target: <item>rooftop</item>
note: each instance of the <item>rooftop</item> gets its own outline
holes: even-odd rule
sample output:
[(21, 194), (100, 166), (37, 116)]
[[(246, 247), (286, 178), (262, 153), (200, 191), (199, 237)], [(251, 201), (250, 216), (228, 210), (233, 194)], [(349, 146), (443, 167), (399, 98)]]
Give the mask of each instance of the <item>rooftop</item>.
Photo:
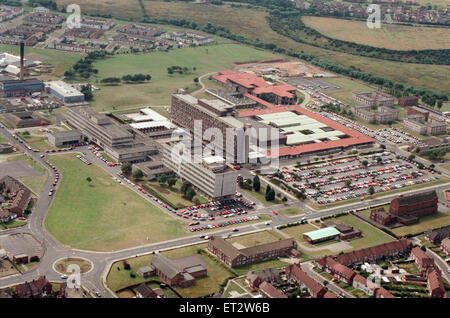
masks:
[(303, 234), (307, 236), (312, 240), (317, 240), (327, 238), (332, 236), (339, 235), (340, 233), (336, 228), (332, 227), (328, 227), (322, 229), (305, 233)]

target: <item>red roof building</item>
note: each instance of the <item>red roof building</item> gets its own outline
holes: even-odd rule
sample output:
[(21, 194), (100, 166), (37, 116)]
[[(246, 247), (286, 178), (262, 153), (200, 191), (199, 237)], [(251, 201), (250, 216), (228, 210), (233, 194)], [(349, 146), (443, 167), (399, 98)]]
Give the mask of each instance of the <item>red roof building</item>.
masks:
[(434, 259), (426, 254), (420, 247), (416, 247), (412, 249), (411, 255), (415, 261), (418, 267), (421, 272), (426, 272), (429, 268), (433, 268), (434, 266)]
[(313, 279), (307, 275), (307, 273), (302, 270), (298, 264), (294, 264), (287, 266), (285, 272), (287, 277), (295, 281), (302, 287), (306, 287), (309, 291), (310, 295), (315, 298), (323, 298), (327, 292), (325, 288)]
[(264, 282), (260, 284), (259, 289), (260, 294), (265, 298), (287, 298), (287, 296), (268, 282), (264, 281)]
[(383, 258), (384, 257), (394, 257), (406, 254), (412, 249), (412, 243), (408, 240), (404, 238), (393, 242), (386, 243), (372, 247), (350, 252), (342, 254), (337, 257), (337, 261), (342, 264), (349, 266), (357, 264), (361, 264), (365, 262), (373, 262)]
[(262, 78), (250, 73), (239, 73), (229, 70), (219, 72), (219, 75), (213, 76), (214, 80), (235, 91), (244, 94), (249, 94), (261, 98), (267, 99), (276, 104), (280, 105), (290, 105), (295, 103), (296, 99), (296, 88), (289, 85), (278, 85), (269, 83)]
[(331, 257), (330, 256), (326, 256), (318, 261), (318, 267), (323, 270), (332, 275), (339, 280), (343, 282), (351, 285), (356, 274), (354, 271), (338, 262)]
[(433, 298), (445, 298), (446, 294), (444, 285), (440, 272), (433, 268), (428, 271), (427, 276), (427, 289), (429, 293), (429, 296)]
[(390, 293), (390, 292), (385, 289), (381, 287), (375, 290), (375, 297), (378, 298), (396, 298), (395, 296)]

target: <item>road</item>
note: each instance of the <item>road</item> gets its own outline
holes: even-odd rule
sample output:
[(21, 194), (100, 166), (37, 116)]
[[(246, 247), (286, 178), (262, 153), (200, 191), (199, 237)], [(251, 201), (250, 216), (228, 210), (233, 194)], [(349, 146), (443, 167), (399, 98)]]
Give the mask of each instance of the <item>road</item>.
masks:
[[(0, 287), (6, 287), (34, 279), (41, 275), (46, 275), (51, 281), (62, 281), (59, 274), (53, 270), (53, 265), (58, 259), (68, 257), (80, 257), (85, 258), (92, 262), (94, 268), (89, 272), (82, 275), (82, 284), (94, 292), (100, 291), (103, 297), (114, 297), (107, 290), (103, 284), (111, 264), (115, 261), (153, 252), (197, 244), (205, 242), (197, 234), (175, 239), (113, 252), (96, 252), (79, 250), (63, 245), (53, 238), (51, 234), (46, 231), (44, 224), (45, 217), (53, 198), (48, 195), (55, 177), (55, 171), (48, 166), (44, 159), (40, 157), (41, 153), (36, 153), (27, 149), (13, 137), (7, 129), (0, 127), (0, 133), (12, 144), (16, 146), (46, 170), (47, 178), (37, 201), (29, 218), (28, 224), (24, 227), (1, 231), (0, 235), (16, 233), (31, 233), (45, 245), (45, 252), (38, 266), (31, 270), (21, 275), (8, 276), (0, 279)], [(367, 202), (361, 202), (322, 211), (315, 211), (307, 207), (303, 202), (295, 201), (290, 201), (279, 206), (257, 208), (256, 214), (264, 213), (271, 216), (272, 221), (270, 226), (260, 223), (246, 225), (238, 227), (239, 232), (233, 232), (234, 227), (208, 232), (208, 235), (236, 236), (272, 228), (292, 222), (298, 222), (304, 217), (308, 220), (378, 204), (388, 203), (393, 195)], [(305, 209), (306, 215), (295, 217), (287, 217), (280, 215), (273, 215), (273, 209), (281, 207), (290, 207), (293, 206)], [(87, 158), (115, 177), (120, 170), (116, 167), (108, 167), (99, 159), (86, 150)], [(135, 188), (130, 188), (143, 196), (143, 194)], [(448, 186), (443, 185), (436, 189), (443, 189)], [(249, 170), (244, 173), (251, 175)], [(146, 197), (150, 202), (155, 203)], [(62, 181), (64, 177), (61, 173)]]

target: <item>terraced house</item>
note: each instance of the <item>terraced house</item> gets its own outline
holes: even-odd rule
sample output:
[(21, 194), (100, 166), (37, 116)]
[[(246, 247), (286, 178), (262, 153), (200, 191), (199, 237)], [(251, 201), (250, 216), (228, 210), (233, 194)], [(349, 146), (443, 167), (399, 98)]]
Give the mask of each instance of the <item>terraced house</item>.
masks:
[[(15, 179), (9, 176), (6, 176), (0, 180), (0, 188), (3, 194), (7, 194), (8, 198), (11, 202), (10, 204), (0, 208), (0, 221), (5, 223), (10, 221), (18, 217), (22, 217), (31, 200), (31, 191)], [(2, 197), (3, 201), (6, 199)]]

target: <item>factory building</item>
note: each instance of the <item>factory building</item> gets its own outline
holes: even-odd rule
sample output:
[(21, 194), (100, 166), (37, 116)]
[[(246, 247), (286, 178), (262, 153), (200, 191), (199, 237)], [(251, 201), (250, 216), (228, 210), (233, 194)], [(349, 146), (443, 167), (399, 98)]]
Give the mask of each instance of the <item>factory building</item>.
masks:
[(46, 85), (48, 92), (64, 102), (68, 104), (71, 103), (77, 103), (84, 102), (85, 98), (83, 93), (74, 88), (69, 84), (62, 81), (53, 81), (46, 83)]

